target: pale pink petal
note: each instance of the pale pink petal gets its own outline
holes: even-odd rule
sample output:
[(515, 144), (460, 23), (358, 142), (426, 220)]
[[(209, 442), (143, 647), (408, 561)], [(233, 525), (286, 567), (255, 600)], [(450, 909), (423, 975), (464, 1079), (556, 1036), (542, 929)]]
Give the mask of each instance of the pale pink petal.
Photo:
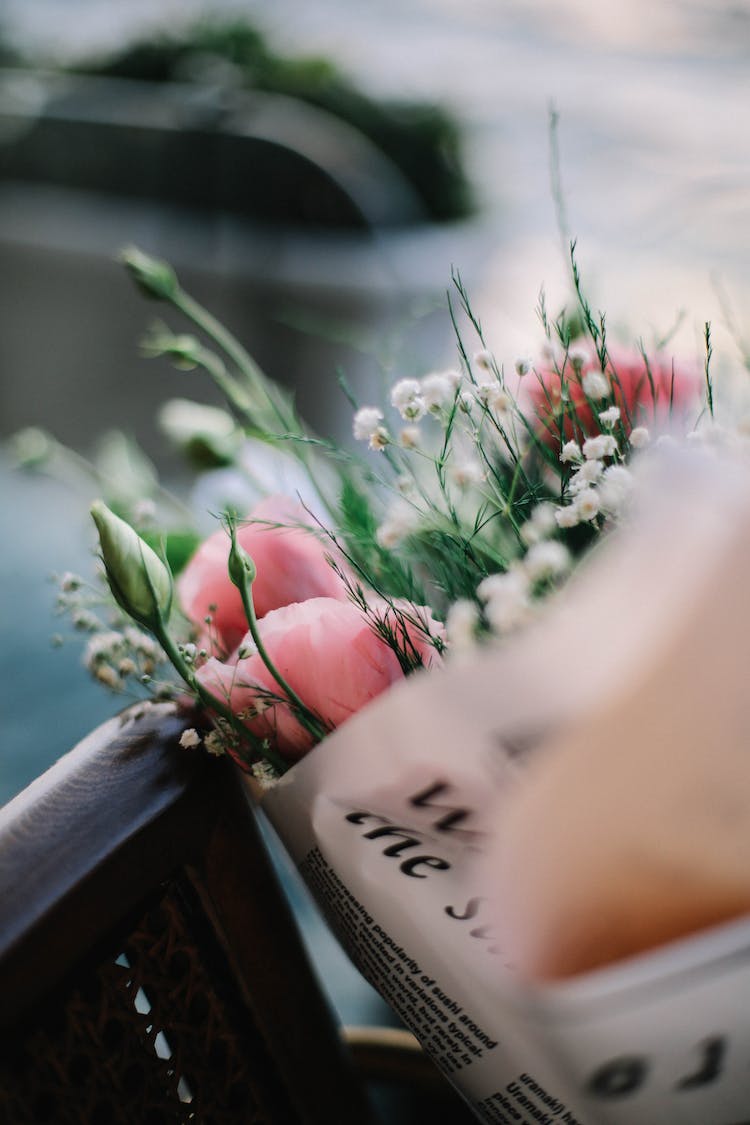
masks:
[[(331, 548), (315, 534), (299, 526), (275, 527), (256, 522), (240, 525), (237, 534), (238, 542), (253, 559), (258, 573), (252, 588), (256, 615), (260, 618), (273, 609), (314, 597), (324, 597), (345, 600), (347, 596), (345, 585), (326, 560)], [(177, 587), (180, 603), (185, 614), (201, 632), (205, 632), (205, 618), (211, 615), (210, 650), (218, 653), (228, 653), (237, 646), (248, 628), (239, 591), (231, 582), (227, 570), (230, 541), (225, 529), (219, 529), (200, 546), (178, 580)], [(301, 505), (285, 497), (269, 497), (256, 506), (247, 518), (251, 521), (265, 521), (292, 524), (306, 523), (310, 520)]]

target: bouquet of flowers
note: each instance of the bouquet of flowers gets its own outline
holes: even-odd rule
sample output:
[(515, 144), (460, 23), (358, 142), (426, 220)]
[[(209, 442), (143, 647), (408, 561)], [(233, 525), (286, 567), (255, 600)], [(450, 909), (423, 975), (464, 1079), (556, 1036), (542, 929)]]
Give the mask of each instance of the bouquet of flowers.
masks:
[[(88, 634), (85, 663), (105, 686), (173, 699), (186, 709), (185, 751), (228, 755), (241, 768), (356, 963), (485, 1121), (699, 1121), (727, 1125), (739, 1114), (743, 1080), (725, 1076), (729, 1028), (687, 1019), (701, 996), (719, 997), (711, 1016), (747, 973), (748, 927), (723, 932), (718, 946), (685, 945), (673, 963), (643, 951), (742, 914), (750, 906), (747, 879), (708, 875), (698, 890), (653, 885), (654, 904), (639, 900), (646, 878), (628, 898), (627, 846), (650, 822), (626, 803), (639, 784), (625, 770), (611, 848), (587, 833), (595, 810), (609, 810), (605, 763), (631, 760), (624, 720), (641, 707), (631, 670), (649, 685), (641, 711), (653, 721), (639, 742), (647, 757), (663, 714), (671, 715), (675, 744), (694, 747), (698, 723), (677, 722), (652, 689), (697, 651), (696, 638), (705, 637), (706, 577), (727, 596), (736, 589), (737, 560), (722, 574), (727, 545), (749, 538), (750, 490), (735, 463), (707, 456), (716, 445), (742, 450), (742, 431), (721, 432), (714, 417), (711, 333), (706, 325), (704, 363), (678, 361), (665, 350), (614, 346), (584, 295), (572, 246), (573, 308), (553, 317), (539, 297), (543, 347), (508, 371), (496, 361), (457, 273), (449, 301), (459, 350), (456, 368), (397, 379), (381, 402), (352, 403), (354, 448), (348, 450), (310, 432), (281, 388), (267, 379), (237, 340), (184, 292), (171, 268), (132, 248), (122, 257), (139, 288), (190, 319), (196, 334), (179, 334), (159, 323), (146, 339), (145, 350), (212, 378), (226, 399), (227, 412), (185, 401), (166, 405), (164, 429), (205, 467), (197, 502), (221, 514), (210, 536), (162, 516), (150, 496), (119, 496), (92, 505), (108, 593), (71, 574), (61, 579), (60, 604)], [(653, 792), (670, 792), (682, 762), (674, 752), (651, 774)], [(616, 639), (602, 648), (614, 588), (621, 608)], [(671, 1002), (661, 1023), (650, 1018), (656, 979)], [(679, 649), (654, 643), (643, 656), (644, 635), (675, 636), (683, 623)], [(731, 695), (726, 677), (706, 676), (718, 698)], [(248, 498), (263, 476), (275, 483), (255, 503)], [(740, 645), (744, 619), (738, 610), (728, 632)], [(678, 515), (687, 489), (693, 498), (689, 515)], [(661, 693), (679, 710), (673, 683)], [(633, 495), (651, 497), (632, 514)], [(732, 1046), (750, 1035), (738, 1024)], [(683, 436), (692, 451), (673, 451)], [(675, 580), (687, 556), (692, 569)]]
[[(588, 343), (573, 316), (552, 321), (539, 301), (546, 342), (542, 360), (519, 359), (509, 379), (489, 351), (458, 275), (453, 278), (459, 305), (476, 337), (477, 349), (465, 345), (453, 306), (461, 362), (458, 368), (395, 381), (388, 405), (353, 404), (353, 434), (370, 452), (365, 458), (309, 433), (286, 393), (267, 379), (242, 347), (182, 290), (171, 268), (132, 249), (123, 259), (142, 290), (188, 315), (210, 343), (156, 325), (143, 345), (148, 355), (169, 355), (181, 369), (202, 369), (223, 392), (230, 414), (174, 402), (164, 412), (165, 427), (205, 458), (234, 467), (236, 486), (274, 453), (273, 469), (292, 479), (293, 494), (266, 496), (249, 511), (222, 504), (221, 527), (199, 544), (190, 527), (156, 527), (151, 506), (96, 503), (93, 507), (109, 589), (131, 625), (146, 631), (183, 681), (179, 689), (143, 670), (143, 651), (154, 657), (153, 641), (88, 620), (93, 635), (86, 659), (98, 678), (112, 688), (139, 681), (159, 697), (187, 690), (214, 724), (207, 746), (265, 777), (277, 776), (362, 706), (403, 677), (523, 627), (581, 557), (616, 523), (631, 491), (630, 456), (664, 427), (698, 415), (699, 373), (664, 356), (611, 348), (578, 288)], [(80, 615), (86, 597), (77, 581), (64, 604)]]

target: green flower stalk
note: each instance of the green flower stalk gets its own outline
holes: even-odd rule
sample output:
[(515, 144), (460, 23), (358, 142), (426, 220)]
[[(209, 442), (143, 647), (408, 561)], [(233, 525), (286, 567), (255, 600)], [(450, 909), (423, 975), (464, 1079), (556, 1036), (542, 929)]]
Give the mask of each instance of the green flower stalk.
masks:
[(145, 342), (145, 353), (153, 357), (166, 355), (182, 370), (202, 368), (222, 393), (232, 413), (246, 434), (270, 444), (288, 449), (300, 462), (317, 492), (331, 511), (335, 510), (335, 495), (340, 483), (330, 464), (317, 454), (328, 446), (308, 431), (297, 414), (292, 396), (267, 377), (252, 357), (234, 336), (209, 312), (183, 290), (175, 273), (167, 263), (152, 258), (134, 246), (121, 251), (120, 258), (140, 290), (151, 298), (165, 301), (193, 324), (200, 334), (215, 345), (217, 352), (202, 345), (200, 340), (188, 335), (175, 335), (159, 324)]
[(236, 537), (236, 527), (234, 521), (229, 519), (229, 528), (231, 546), (228, 561), (228, 570), (230, 579), (239, 590), (250, 632), (262, 661), (285, 695), (294, 712), (295, 716), (316, 741), (321, 741), (328, 732), (325, 727), (289, 684), (275, 666), (263, 643), (258, 626), (251, 589), (257, 573), (253, 559), (239, 544)]
[(151, 632), (158, 634), (169, 619), (173, 594), (173, 582), (169, 568), (128, 523), (117, 516), (101, 501), (96, 501), (91, 508), (91, 514), (98, 530), (102, 557), (109, 586), (118, 605), (139, 624)]
[(118, 605), (136, 622), (154, 635), (175, 669), (202, 704), (218, 715), (242, 737), (251, 742), (259, 755), (266, 758), (280, 774), (284, 768), (281, 760), (252, 737), (224, 702), (205, 690), (184, 658), (167, 628), (173, 600), (173, 581), (169, 568), (128, 523), (117, 516), (100, 500), (91, 506), (91, 513), (98, 530), (103, 561), (109, 586)]
[(121, 260), (142, 293), (148, 297), (159, 300), (170, 300), (174, 298), (179, 288), (175, 272), (168, 263), (150, 257), (136, 247), (126, 247), (121, 253)]

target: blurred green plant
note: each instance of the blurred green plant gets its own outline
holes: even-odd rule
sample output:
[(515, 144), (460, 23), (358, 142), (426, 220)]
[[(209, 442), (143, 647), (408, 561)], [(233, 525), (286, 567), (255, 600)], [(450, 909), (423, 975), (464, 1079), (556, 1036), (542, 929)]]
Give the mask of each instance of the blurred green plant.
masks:
[(272, 50), (259, 30), (246, 22), (238, 21), (200, 21), (181, 33), (167, 33), (138, 42), (109, 57), (77, 62), (75, 72), (155, 82), (182, 81), (222, 83), (227, 85), (294, 97), (328, 112), (360, 131), (394, 163), (414, 188), (431, 220), (442, 221), (466, 217), (476, 208), (473, 193), (462, 163), (460, 125), (444, 106), (423, 102), (375, 100), (364, 93), (329, 60), (321, 57), (287, 57)]

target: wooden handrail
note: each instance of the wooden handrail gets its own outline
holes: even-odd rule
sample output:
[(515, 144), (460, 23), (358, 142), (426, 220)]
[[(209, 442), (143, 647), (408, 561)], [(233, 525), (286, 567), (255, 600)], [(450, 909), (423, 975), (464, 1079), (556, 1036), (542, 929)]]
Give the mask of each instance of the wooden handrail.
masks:
[(71, 973), (128, 923), (130, 915), (172, 878), (187, 880), (196, 892), (233, 975), (233, 985), (263, 1036), (302, 1122), (370, 1121), (370, 1113), (329, 1006), (318, 985), (288, 903), (263, 842), (247, 793), (231, 762), (179, 747), (179, 736), (189, 721), (167, 705), (133, 708), (100, 727), (0, 812), (0, 1032), (6, 1034)]

